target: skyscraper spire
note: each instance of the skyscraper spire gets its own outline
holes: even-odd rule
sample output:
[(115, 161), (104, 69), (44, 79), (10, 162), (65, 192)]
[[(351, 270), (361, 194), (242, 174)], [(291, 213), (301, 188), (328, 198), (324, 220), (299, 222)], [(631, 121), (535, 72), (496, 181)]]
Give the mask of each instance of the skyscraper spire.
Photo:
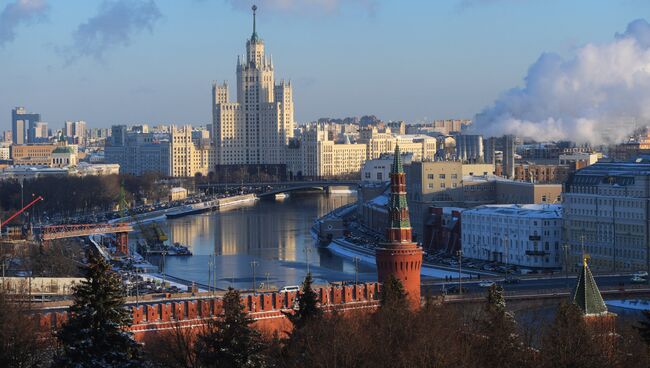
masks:
[(258, 37), (256, 31), (256, 14), (257, 6), (255, 5), (252, 6), (253, 16), (253, 32), (251, 37), (251, 41), (257, 41), (258, 39)]

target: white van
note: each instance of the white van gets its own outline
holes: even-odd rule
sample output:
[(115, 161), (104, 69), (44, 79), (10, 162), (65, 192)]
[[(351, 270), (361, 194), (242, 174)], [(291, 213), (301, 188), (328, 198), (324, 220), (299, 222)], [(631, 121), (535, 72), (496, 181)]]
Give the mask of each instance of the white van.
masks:
[(293, 285), (295, 286), (285, 286), (280, 289), (279, 292), (283, 293), (288, 292), (296, 292), (300, 290), (300, 288), (301, 287)]

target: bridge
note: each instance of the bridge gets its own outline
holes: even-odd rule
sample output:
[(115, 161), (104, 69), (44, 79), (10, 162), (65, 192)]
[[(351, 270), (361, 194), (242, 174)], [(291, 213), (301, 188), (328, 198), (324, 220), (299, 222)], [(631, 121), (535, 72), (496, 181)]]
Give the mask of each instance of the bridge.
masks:
[(97, 224), (75, 224), (61, 225), (45, 226), (40, 228), (40, 239), (43, 241), (49, 241), (59, 239), (78, 237), (84, 237), (88, 236), (112, 233), (116, 235), (116, 246), (118, 253), (124, 254), (128, 254), (128, 233), (133, 231), (132, 225), (125, 223), (101, 223)]
[(246, 186), (251, 187), (259, 187), (270, 188), (268, 189), (256, 194), (259, 198), (273, 196), (276, 194), (285, 193), (295, 191), (313, 189), (323, 190), (335, 186), (349, 186), (356, 187), (360, 184), (361, 180), (315, 180), (313, 181), (298, 181), (276, 182), (239, 183), (211, 183), (198, 185), (198, 187), (203, 189), (214, 188), (224, 189), (230, 187), (230, 188)]

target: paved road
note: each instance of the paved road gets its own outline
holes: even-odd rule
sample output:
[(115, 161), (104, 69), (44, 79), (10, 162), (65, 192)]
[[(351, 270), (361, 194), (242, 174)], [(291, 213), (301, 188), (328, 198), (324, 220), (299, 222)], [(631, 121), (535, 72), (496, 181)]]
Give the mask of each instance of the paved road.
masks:
[[(550, 277), (540, 275), (539, 277), (522, 279), (518, 284), (503, 284), (503, 277), (492, 279), (503, 286), (506, 291), (544, 291), (572, 289), (576, 282), (576, 276), (569, 276), (568, 281), (562, 276), (554, 276)], [(621, 283), (626, 286), (636, 285), (631, 282), (631, 275), (609, 275), (595, 276), (596, 282), (601, 289), (609, 289), (619, 287)], [(458, 280), (451, 282), (423, 282), (423, 292), (429, 292), (434, 295), (441, 292), (443, 285), (447, 286), (458, 285)], [(463, 281), (463, 286), (469, 292), (479, 292), (487, 288), (479, 286), (479, 282), (487, 280), (484, 278), (481, 280)]]

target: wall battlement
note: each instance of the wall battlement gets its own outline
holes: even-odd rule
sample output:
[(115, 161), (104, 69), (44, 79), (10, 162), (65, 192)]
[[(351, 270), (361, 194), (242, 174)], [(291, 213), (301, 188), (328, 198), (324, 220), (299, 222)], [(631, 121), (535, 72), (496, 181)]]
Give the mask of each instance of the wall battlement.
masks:
[[(132, 312), (132, 323), (131, 330), (135, 336), (136, 340), (142, 340), (148, 335), (162, 332), (180, 327), (185, 328), (199, 328), (204, 325), (210, 320), (219, 316), (223, 308), (223, 301), (221, 296), (213, 296), (201, 297), (197, 296), (192, 298), (147, 301), (138, 303), (128, 302), (127, 306)], [(284, 313), (292, 311), (297, 297), (297, 292), (271, 292), (269, 293), (249, 294), (241, 296), (241, 302), (244, 308), (255, 322), (255, 326), (262, 331), (271, 333), (275, 331), (282, 333), (291, 329), (291, 325)], [(379, 304), (379, 296), (380, 286), (377, 282), (364, 284), (320, 287), (315, 289), (321, 302), (321, 307), (326, 311), (346, 311), (368, 309), (375, 309)], [(55, 330), (61, 327), (66, 321), (68, 317), (67, 308), (60, 308), (56, 310), (41, 310), (38, 320), (40, 327), (44, 330)]]

